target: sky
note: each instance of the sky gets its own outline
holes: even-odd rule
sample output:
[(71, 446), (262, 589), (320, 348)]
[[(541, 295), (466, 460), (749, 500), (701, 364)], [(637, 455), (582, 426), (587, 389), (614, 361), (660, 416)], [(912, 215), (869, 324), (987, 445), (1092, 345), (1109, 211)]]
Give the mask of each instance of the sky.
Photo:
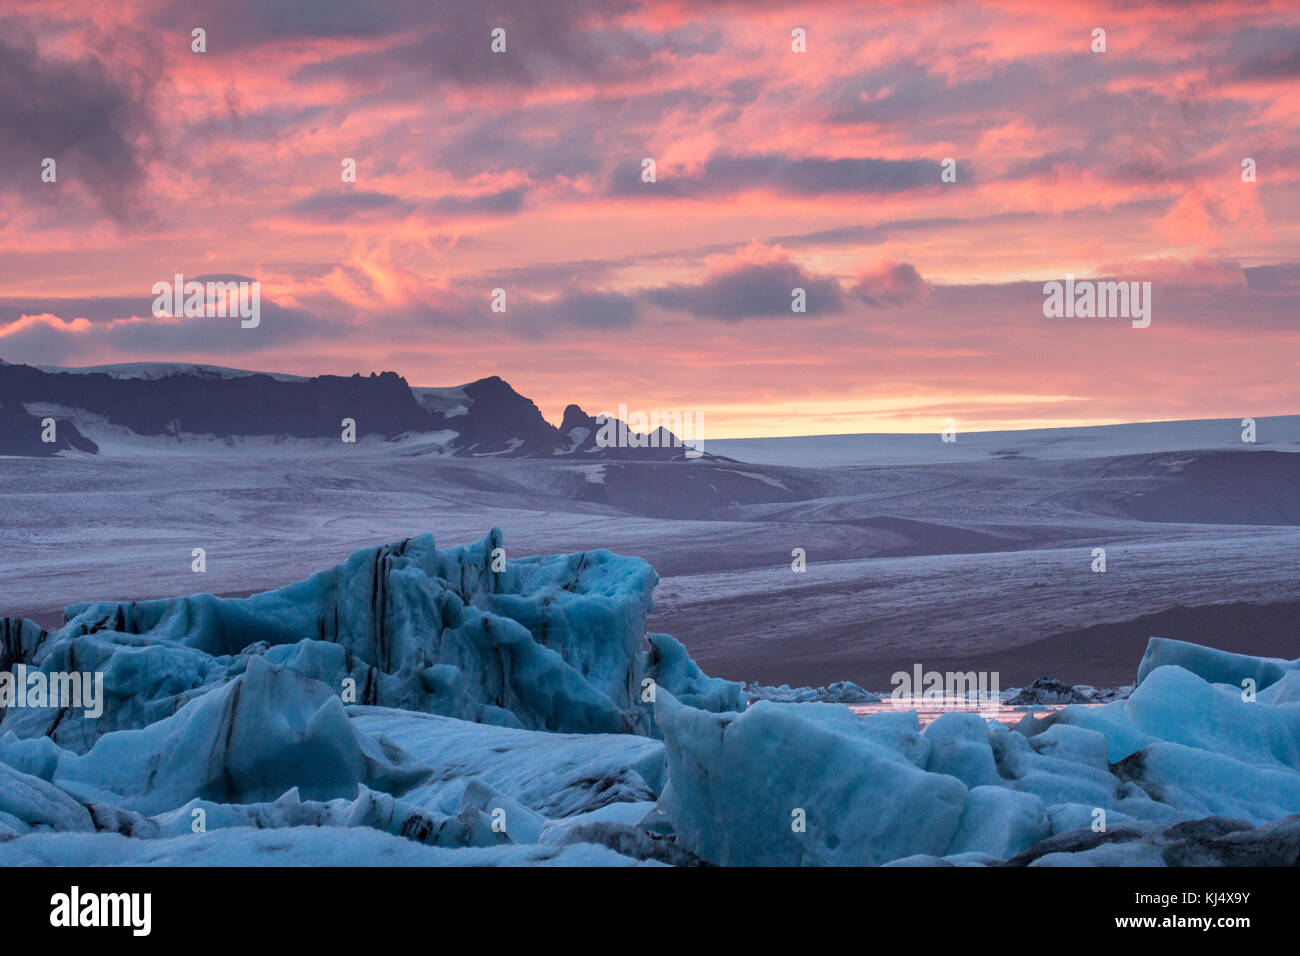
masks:
[[(338, 0), (0, 0), (0, 359), (51, 366), (177, 360), (309, 375), (395, 370), (417, 386), (449, 386), (500, 374), (557, 424), (565, 405), (701, 414), (708, 437), (939, 431), (944, 418), (972, 430), (1300, 414), (1300, 8), (1289, 2), (712, 3), (621, 0), (343, 3)], [(1151, 283), (1150, 326), (1136, 329), (1127, 318), (1046, 318), (1044, 284), (1066, 278)], [(229, 276), (260, 283), (261, 321), (153, 314), (154, 283)]]

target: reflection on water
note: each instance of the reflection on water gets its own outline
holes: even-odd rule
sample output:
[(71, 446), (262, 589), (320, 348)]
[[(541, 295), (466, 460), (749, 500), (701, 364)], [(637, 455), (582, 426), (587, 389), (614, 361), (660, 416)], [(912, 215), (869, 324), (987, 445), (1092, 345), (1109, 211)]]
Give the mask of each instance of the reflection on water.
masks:
[[(861, 717), (881, 713), (915, 710), (922, 728), (944, 713), (956, 711), (976, 714), (987, 719), (997, 720), (1009, 726), (1016, 724), (1029, 712), (1041, 717), (1064, 708), (1065, 704), (1009, 706), (1004, 701), (970, 700), (938, 697), (905, 696), (898, 698), (886, 697), (879, 702), (851, 704), (850, 708)], [(1072, 706), (1099, 706), (1096, 704), (1077, 704)]]

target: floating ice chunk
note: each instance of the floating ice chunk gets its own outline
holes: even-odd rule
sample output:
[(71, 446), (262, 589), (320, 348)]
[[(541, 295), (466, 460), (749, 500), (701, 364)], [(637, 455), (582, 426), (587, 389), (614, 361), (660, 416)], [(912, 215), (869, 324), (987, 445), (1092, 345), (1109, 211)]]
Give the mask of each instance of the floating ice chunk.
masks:
[(1053, 866), (1295, 866), (1300, 857), (1300, 816), (1290, 816), (1255, 827), (1242, 820), (1213, 816), (1168, 825), (1147, 823), (1126, 824), (1098, 833), (1086, 830), (1075, 831), (1050, 838), (1010, 861), (1014, 865)]
[(1290, 704), (1300, 704), (1300, 670), (1286, 672), (1281, 679), (1258, 693), (1258, 700), (1275, 707)]
[(1008, 706), (1049, 705), (1090, 702), (1099, 696), (1114, 695), (1113, 691), (1100, 692), (1088, 685), (1068, 685), (1057, 679), (1041, 677), (1037, 679), (1030, 685), (1015, 692), (1006, 701)]
[(1077, 759), (1078, 746), (1061, 748), (1067, 738), (1061, 733), (1039, 743), (1038, 736), (1055, 725), (1050, 720), (1032, 728), (1037, 736), (1027, 736), (1018, 730), (1012, 731), (996, 723), (990, 723), (990, 739), (1001, 775), (1007, 787), (1036, 795), (1049, 807), (1064, 803), (1085, 803), (1094, 807), (1109, 808), (1119, 798), (1121, 784), (1109, 771), (1104, 759), (1098, 763), (1094, 757), (1082, 762)]
[(850, 681), (838, 681), (824, 687), (791, 687), (785, 684), (778, 686), (768, 686), (756, 683), (746, 684), (745, 689), (749, 700), (770, 700), (780, 702), (866, 703), (880, 702), (881, 698)]
[(147, 642), (138, 637), (101, 629), (88, 634), (77, 630), (52, 632), (26, 657), (45, 674), (59, 673), (102, 674), (102, 714), (96, 719), (85, 719), (84, 709), (38, 708), (13, 708), (3, 714), (3, 729), (23, 737), (51, 736), (60, 746), (84, 753), (102, 733), (148, 725), (173, 713), (188, 699), (225, 682), (243, 669), (243, 660), (213, 656), (192, 648)]
[(1134, 819), (1119, 810), (1106, 809), (1104, 818), (1097, 814), (1098, 808), (1083, 804), (1066, 803), (1052, 806), (1048, 811), (1052, 835), (1078, 830), (1091, 830), (1093, 826), (1104, 819), (1104, 825), (1108, 827), (1130, 822)]
[(1000, 785), (1005, 782), (1000, 776), (989, 740), (989, 731), (985, 720), (975, 713), (950, 712), (939, 717), (925, 728), (923, 735), (931, 744), (925, 769), (933, 773), (947, 774), (956, 777), (969, 787), (985, 785)]
[(1064, 723), (1058, 722), (1030, 738), (1031, 746), (1041, 755), (1065, 759), (1105, 772), (1109, 770), (1108, 754), (1105, 737), (1097, 731)]
[(60, 759), (53, 782), (82, 799), (114, 804), (149, 815), (172, 809), (196, 797), (221, 803), (253, 803), (274, 800), (296, 786), (311, 800), (355, 799), (362, 781), (377, 789), (401, 791), (428, 775), (425, 769), (406, 762), (396, 748), (385, 748), (353, 729), (339, 697), (321, 684), (252, 657), (244, 674), (220, 689), (190, 702), (173, 716), (139, 730), (118, 731), (101, 737), (88, 753)]
[(657, 576), (646, 562), (601, 551), (542, 558), (506, 558), (499, 530), (474, 544), (438, 551), (430, 534), (359, 551), (340, 564), (287, 587), (236, 600), (200, 595), (152, 601), (82, 603), (67, 608), (68, 623), (48, 635), (30, 622), (0, 619), (0, 663), (25, 663), (45, 669), (102, 671), (106, 714), (96, 722), (50, 708), (3, 714), (3, 729), (25, 737), (51, 734), (60, 745), (84, 753), (104, 732), (150, 725), (241, 674), (251, 658), (261, 656), (342, 692), (347, 681), (356, 701), (512, 726), (570, 732), (647, 732), (649, 714), (640, 701), (643, 661), (640, 646)]
[(655, 715), (665, 737), (669, 779), (659, 804), (671, 819), (680, 845), (711, 863), (748, 865), (875, 864), (917, 853), (943, 854), (951, 843), (964, 809), (966, 787), (954, 777), (924, 772), (899, 744), (912, 743), (913, 757), (925, 758), (914, 712), (880, 717), (910, 718), (914, 739), (901, 734), (898, 720), (859, 719), (846, 708), (829, 705), (758, 702), (741, 714), (715, 714), (684, 706), (663, 691), (657, 697)]
[(546, 819), (496, 790), (480, 778), (474, 778), (467, 783), (463, 795), (464, 807), (475, 809), (488, 817), (494, 827), (500, 827), (496, 832), (508, 834), (510, 841), (516, 843), (538, 843), (547, 824)]
[(1127, 700), (1095, 708), (1067, 707), (1057, 715), (1060, 722), (1096, 729), (1106, 737), (1110, 762), (1114, 763), (1155, 741), (1169, 741), (1204, 751), (1232, 754), (1235, 759), (1250, 763), (1277, 764), (1300, 771), (1300, 709), (1272, 706), (1259, 700), (1243, 700), (1240, 690), (1210, 682), (1180, 666), (1162, 666), (1150, 672)]
[(1258, 824), (1300, 812), (1300, 777), (1293, 771), (1244, 762), (1231, 756), (1167, 742), (1157, 742), (1132, 755), (1117, 766), (1116, 773), (1123, 779), (1133, 781), (1157, 801), (1177, 808), (1192, 816), (1224, 815)]
[[(641, 688), (641, 646), (647, 616), (653, 605), (652, 592), (659, 579), (652, 567), (640, 559), (617, 556), (605, 549), (575, 554), (510, 560), (497, 586), (485, 595), (485, 609), (525, 625), (537, 643), (551, 650), (625, 714), (636, 712)], [(592, 729), (610, 730), (631, 729), (610, 726)]]
[(960, 822), (946, 854), (979, 853), (1005, 860), (1023, 851), (1051, 835), (1051, 826), (1042, 800), (1031, 794), (996, 786), (977, 786), (968, 791)]
[(652, 801), (613, 803), (588, 811), (561, 819), (548, 822), (542, 836), (543, 842), (557, 837), (559, 832), (569, 827), (580, 824), (599, 822), (617, 823), (640, 827), (650, 815), (656, 812), (657, 804)]
[[(180, 836), (194, 831), (195, 821), (202, 820), (203, 829), (209, 832), (234, 827), (276, 829), (306, 826), (341, 828), (367, 827), (432, 846), (452, 847), (493, 846), (511, 842), (507, 835), (493, 830), (489, 820), (481, 811), (471, 808), (454, 817), (421, 810), (400, 799), (362, 787), (355, 800), (303, 801), (297, 788), (291, 789), (273, 802), (250, 804), (225, 804), (196, 799), (177, 809), (151, 817), (131, 819), (130, 811), (119, 811), (119, 820), (127, 822), (131, 828), (130, 835), (156, 839)], [(100, 829), (125, 830), (104, 825), (107, 815), (102, 810), (97, 819)]]
[(623, 855), (639, 860), (677, 866), (700, 866), (702, 861), (672, 840), (627, 823), (615, 821), (583, 821), (548, 832), (548, 844), (560, 846), (580, 844), (592, 844), (603, 845)]
[(94, 829), (92, 818), (86, 808), (58, 787), (38, 777), (21, 772), (0, 762), (0, 833), (19, 834), (36, 830), (75, 831), (88, 831)]
[(60, 759), (69, 753), (56, 745), (49, 737), (20, 738), (12, 732), (0, 735), (0, 763), (4, 763), (24, 773), (36, 776), (48, 782), (52, 780)]
[(1166, 865), (1158, 846), (1132, 839), (1128, 839), (1123, 842), (1105, 842), (1080, 852), (1055, 852), (1042, 855), (1025, 865), (1040, 867), (1157, 867)]
[(1254, 679), (1257, 689), (1265, 688), (1281, 679), (1286, 672), (1300, 670), (1300, 660), (1255, 657), (1243, 654), (1233, 653), (1186, 642), (1151, 636), (1138, 670), (1137, 683), (1142, 684), (1151, 673), (1164, 665), (1176, 665), (1197, 675), (1210, 683), (1232, 685), (1240, 689), (1243, 679)]
[(667, 634), (647, 634), (646, 638), (649, 648), (645, 655), (644, 675), (669, 692), (682, 704), (714, 712), (742, 711), (746, 705), (744, 684), (707, 676), (690, 657), (683, 644)]
[(615, 803), (655, 800), (664, 780), (664, 745), (658, 740), (627, 734), (561, 734), (505, 728), (385, 708), (357, 707), (349, 709), (353, 725), (365, 734), (389, 742), (432, 771), (431, 778), (401, 796), (413, 804), (445, 813), (456, 813), (463, 804), (466, 785), (475, 776), (523, 806), (550, 819), (570, 816)]
[(15, 663), (30, 661), (47, 633), (37, 623), (29, 619), (17, 618), (0, 618), (0, 671), (10, 671)]

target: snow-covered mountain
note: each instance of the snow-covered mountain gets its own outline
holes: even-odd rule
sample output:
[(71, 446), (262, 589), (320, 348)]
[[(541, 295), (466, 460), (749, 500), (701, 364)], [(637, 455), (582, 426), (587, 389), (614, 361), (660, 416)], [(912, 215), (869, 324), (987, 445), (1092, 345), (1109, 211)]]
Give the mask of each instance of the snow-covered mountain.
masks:
[[(53, 366), (35, 366), (41, 370), (52, 373), (89, 374), (102, 373), (114, 378), (152, 380), (178, 374), (188, 374), (202, 377), (239, 378), (257, 375), (265, 375), (280, 381), (306, 381), (307, 377), (274, 372), (263, 372), (204, 364), (172, 362), (142, 362), (138, 363), (122, 363), (75, 367)], [(0, 359), (0, 365), (9, 364)]]
[[(255, 438), (339, 440), (345, 418), (354, 420), (356, 437), (409, 442), (417, 435), (430, 440), (409, 443), (412, 450), (466, 457), (580, 457), (585, 460), (676, 460), (685, 458), (686, 448), (667, 431), (638, 447), (601, 447), (596, 443), (596, 420), (571, 404), (559, 429), (545, 420), (536, 405), (496, 375), (453, 388), (413, 388), (394, 371), (347, 377), (324, 375), (311, 378), (182, 363), (145, 363), (76, 368), (38, 367), (0, 362), (0, 455), (42, 456), (68, 449), (97, 453), (96, 431), (113, 438), (203, 436), (226, 440)], [(41, 442), (41, 419), (56, 419), (58, 441)]]

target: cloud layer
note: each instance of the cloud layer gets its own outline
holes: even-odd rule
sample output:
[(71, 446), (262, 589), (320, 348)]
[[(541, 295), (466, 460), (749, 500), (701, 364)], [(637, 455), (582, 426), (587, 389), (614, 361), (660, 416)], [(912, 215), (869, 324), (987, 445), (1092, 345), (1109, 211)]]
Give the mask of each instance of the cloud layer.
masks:
[[(774, 4), (643, 2), (482, 3), (126, 0), (89, 11), (33, 0), (0, 23), (0, 359), (48, 364), (180, 359), (306, 373), (396, 369), (416, 384), (449, 384), (500, 373), (556, 419), (565, 404), (705, 410), (719, 435), (931, 428), (948, 416), (972, 428), (1300, 412), (1300, 59), (1300, 15), (1291, 3), (1136, 3)], [(175, 275), (240, 274), (262, 282), (262, 325), (151, 316), (149, 288)], [(1152, 326), (1044, 320), (1042, 284), (1068, 275), (1153, 282)], [(1106, 29), (1107, 52), (1092, 53), (1094, 28)], [(192, 52), (193, 29), (206, 30), (206, 53)], [(791, 49), (794, 29), (806, 31), (806, 53)], [(41, 179), (45, 158), (57, 162), (56, 182)], [(505, 53), (491, 49), (496, 28), (505, 30)]]

